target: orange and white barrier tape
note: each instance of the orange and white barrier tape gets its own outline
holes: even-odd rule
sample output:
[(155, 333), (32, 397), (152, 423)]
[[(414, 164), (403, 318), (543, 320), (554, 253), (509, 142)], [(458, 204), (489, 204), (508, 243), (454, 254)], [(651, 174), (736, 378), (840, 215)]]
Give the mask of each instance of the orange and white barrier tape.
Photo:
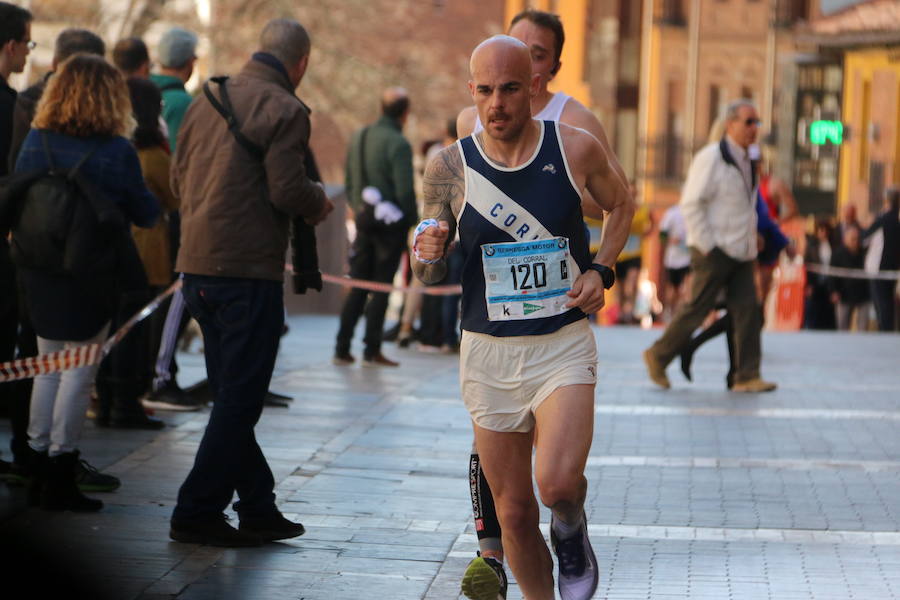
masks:
[(8, 382), (23, 379), (32, 378), (36, 376), (80, 367), (97, 363), (102, 351), (101, 344), (90, 344), (43, 355), (7, 362), (0, 364), (0, 382)]
[(38, 356), (10, 361), (0, 364), (0, 383), (31, 378), (37, 376), (97, 364), (120, 342), (135, 325), (157, 310), (161, 303), (181, 287), (182, 282), (180, 278), (133, 316), (102, 344), (90, 344)]
[[(183, 286), (180, 278), (134, 315), (102, 344), (90, 344), (42, 355), (0, 363), (0, 383), (32, 378), (36, 376), (97, 364), (103, 360), (118, 343), (141, 321), (157, 310), (162, 302)], [(412, 291), (429, 295), (457, 295), (461, 293), (461, 285), (445, 285), (421, 287), (400, 286), (351, 278), (322, 273), (323, 281), (346, 287), (355, 287), (376, 292), (403, 292)]]
[(867, 279), (872, 280), (900, 280), (900, 271), (880, 271), (871, 273), (864, 270), (831, 266), (812, 263), (808, 263), (804, 265), (808, 271), (817, 273), (823, 275), (844, 278)]
[(442, 285), (417, 287), (407, 286), (396, 286), (386, 283), (375, 282), (323, 273), (322, 276), (323, 281), (341, 286), (365, 289), (369, 291), (390, 293), (391, 292), (407, 292), (411, 291), (428, 295), (460, 295), (462, 290), (460, 285)]

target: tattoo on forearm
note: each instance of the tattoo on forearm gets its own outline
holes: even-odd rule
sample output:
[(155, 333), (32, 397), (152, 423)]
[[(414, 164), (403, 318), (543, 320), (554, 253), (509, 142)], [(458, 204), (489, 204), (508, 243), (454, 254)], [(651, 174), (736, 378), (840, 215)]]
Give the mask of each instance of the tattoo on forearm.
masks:
[[(456, 219), (461, 209), (464, 198), (464, 168), (460, 152), (455, 144), (444, 149), (428, 164), (424, 175), (423, 194), (423, 217), (449, 222), (450, 227), (448, 242), (454, 239), (456, 227)], [(447, 267), (443, 261), (432, 264), (424, 264), (414, 260), (414, 271), (423, 282), (430, 283), (443, 279)]]

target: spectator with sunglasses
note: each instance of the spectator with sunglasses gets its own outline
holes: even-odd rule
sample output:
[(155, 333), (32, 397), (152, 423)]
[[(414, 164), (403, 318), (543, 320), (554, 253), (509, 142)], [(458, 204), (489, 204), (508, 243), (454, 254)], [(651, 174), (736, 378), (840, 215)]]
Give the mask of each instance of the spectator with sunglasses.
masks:
[(733, 391), (749, 393), (772, 391), (777, 385), (760, 378), (761, 347), (760, 343), (761, 317), (754, 281), (754, 264), (757, 254), (757, 227), (756, 198), (758, 183), (757, 172), (748, 151), (757, 138), (760, 123), (757, 110), (751, 101), (743, 99), (729, 103), (725, 116), (725, 135), (698, 152), (691, 165), (679, 204), (687, 226), (687, 242), (690, 249), (693, 279), (690, 299), (681, 307), (660, 339), (643, 353), (650, 379), (662, 388), (671, 387), (664, 369), (679, 353), (716, 303), (720, 291), (725, 290), (727, 308), (734, 321), (736, 357)]

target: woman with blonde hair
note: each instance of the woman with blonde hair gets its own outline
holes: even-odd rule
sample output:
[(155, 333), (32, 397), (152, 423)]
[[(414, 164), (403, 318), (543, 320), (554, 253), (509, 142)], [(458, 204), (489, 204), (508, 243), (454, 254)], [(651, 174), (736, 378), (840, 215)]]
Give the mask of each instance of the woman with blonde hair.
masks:
[[(91, 270), (89, 275), (20, 265), (27, 307), (37, 334), (39, 354), (104, 342), (120, 290), (130, 285), (147, 285), (143, 271), (136, 272), (133, 267), (137, 258), (126, 225), (152, 226), (160, 212), (158, 202), (145, 186), (136, 152), (127, 138), (134, 129), (128, 90), (120, 73), (101, 57), (79, 53), (62, 63), (51, 77), (37, 107), (32, 127), (24, 142), (16, 166), (17, 173), (76, 169), (80, 177), (91, 184), (92, 192), (122, 213), (122, 226), (111, 233), (109, 254), (114, 258), (109, 268)], [(31, 400), (28, 432), (32, 458), (32, 473), (28, 502), (52, 510), (100, 510), (103, 502), (82, 496), (74, 477), (79, 458), (78, 446), (97, 365), (91, 365), (35, 377)]]

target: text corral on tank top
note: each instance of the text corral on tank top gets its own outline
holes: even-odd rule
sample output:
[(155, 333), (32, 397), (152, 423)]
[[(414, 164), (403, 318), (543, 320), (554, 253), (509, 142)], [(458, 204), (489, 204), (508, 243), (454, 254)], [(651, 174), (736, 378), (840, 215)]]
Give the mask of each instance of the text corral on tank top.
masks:
[(469, 170), (466, 175), (466, 202), (496, 228), (508, 234), (513, 239), (519, 241), (533, 240), (551, 236), (538, 219), (525, 208), (506, 194), (482, 174), (473, 170)]
[[(503, 203), (497, 202), (489, 212), (490, 215), (503, 222), (503, 227), (506, 228), (514, 227), (518, 220), (518, 215), (512, 211), (507, 211)], [(531, 228), (528, 223), (523, 222), (515, 231), (514, 237), (521, 239), (528, 239), (527, 235), (531, 232)], [(534, 234), (529, 238), (533, 240), (537, 239), (541, 236)]]

